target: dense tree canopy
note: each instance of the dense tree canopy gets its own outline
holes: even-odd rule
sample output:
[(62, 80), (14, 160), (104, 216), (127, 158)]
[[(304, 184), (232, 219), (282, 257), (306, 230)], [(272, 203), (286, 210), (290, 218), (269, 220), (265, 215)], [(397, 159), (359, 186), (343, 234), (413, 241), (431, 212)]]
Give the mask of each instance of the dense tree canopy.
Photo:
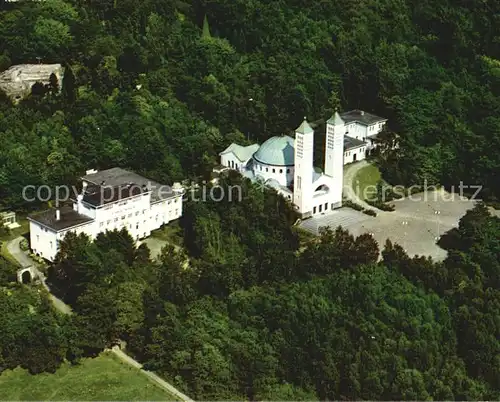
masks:
[[(422, 257), (409, 258), (398, 244), (387, 243), (378, 262), (379, 248), (371, 236), (363, 235), (356, 238), (340, 228), (334, 231), (325, 228), (319, 238), (300, 245), (300, 236), (290, 224), (294, 214), (284, 200), (271, 190), (265, 192), (236, 176), (227, 178), (223, 185), (227, 189), (239, 182), (245, 194), (241, 202), (190, 202), (181, 223), (184, 230), (185, 251), (169, 246), (164, 248), (158, 260), (150, 261), (147, 249), (135, 246), (127, 232), (105, 232), (92, 244), (83, 236), (68, 236), (61, 246), (52, 277), (76, 312), (75, 329), (79, 335), (79, 349), (88, 355), (125, 338), (131, 352), (151, 370), (157, 371), (197, 399), (299, 400), (362, 399), (389, 400), (469, 400), (498, 399), (499, 393), (498, 373), (500, 294), (497, 284), (498, 275), (500, 219), (492, 217), (483, 205), (479, 205), (462, 219), (458, 228), (442, 238), (450, 252), (448, 258), (439, 264)], [(262, 240), (267, 238), (274, 248), (263, 247)]]
[[(127, 167), (160, 182), (207, 178), (220, 150), (233, 141), (243, 144), (293, 130), (305, 114), (311, 121), (325, 118), (338, 106), (344, 109), (360, 108), (389, 118), (389, 131), (381, 138), (400, 143), (396, 151), (387, 150), (381, 159), (383, 174), (393, 184), (481, 185), (483, 198), (499, 198), (500, 142), (500, 5), (499, 1), (387, 0), (349, 1), (180, 0), (108, 1), (46, 0), (42, 2), (0, 2), (0, 69), (23, 63), (62, 63), (65, 68), (64, 79), (34, 86), (30, 95), (16, 106), (0, 93), (0, 205), (12, 209), (32, 209), (40, 206), (23, 198), (23, 186), (74, 184), (86, 168)], [(355, 238), (341, 229), (324, 231), (319, 239), (303, 244), (293, 225), (295, 215), (285, 200), (231, 174), (221, 182), (227, 196), (220, 202), (189, 202), (183, 218), (184, 251), (166, 247), (157, 261), (151, 261), (147, 247), (137, 247), (126, 232), (108, 232), (92, 242), (84, 236), (67, 236), (50, 274), (51, 283), (75, 310), (71, 318), (59, 317), (43, 294), (10, 283), (13, 267), (0, 259), (0, 369), (22, 365), (33, 372), (52, 371), (66, 358), (73, 360), (125, 340), (136, 357), (198, 399), (300, 400), (329, 399), (451, 400), (456, 399), (499, 400), (500, 361), (499, 222), (482, 205), (465, 215), (458, 228), (441, 239), (450, 254), (442, 264), (422, 257), (409, 258), (397, 244), (386, 243), (378, 263), (379, 247), (369, 235)], [(242, 186), (242, 199), (229, 202), (230, 185)]]
[(304, 114), (313, 120), (327, 117), (334, 107), (365, 109), (389, 118), (390, 129), (397, 133), (401, 148), (384, 158), (383, 171), (392, 184), (423, 184), (424, 180), (447, 185), (482, 185), (484, 197), (495, 199), (500, 192), (496, 175), (500, 167), (499, 153), (500, 63), (498, 4), (493, 1), (453, 4), (436, 0), (375, 0), (367, 2), (232, 1), (226, 0), (185, 2), (174, 0), (88, 2), (51, 0), (40, 2), (3, 3), (0, 13), (0, 65), (5, 68), (11, 64), (33, 62), (59, 62), (65, 65), (64, 81), (49, 86), (64, 89), (28, 99), (15, 108), (4, 99), (0, 107), (0, 133), (3, 145), (0, 155), (0, 189), (4, 205), (29, 208), (19, 195), (20, 185), (70, 183), (87, 168), (122, 165), (164, 181), (207, 175), (219, 150), (233, 140), (263, 141), (271, 135), (293, 130)]

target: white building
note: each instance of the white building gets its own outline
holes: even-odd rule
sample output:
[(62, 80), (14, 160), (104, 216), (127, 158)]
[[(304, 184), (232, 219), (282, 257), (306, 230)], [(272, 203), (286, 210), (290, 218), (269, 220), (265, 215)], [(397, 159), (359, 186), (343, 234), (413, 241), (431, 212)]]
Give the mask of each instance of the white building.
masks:
[(343, 165), (364, 159), (376, 146), (374, 140), (385, 124), (387, 120), (360, 110), (355, 110), (340, 115), (337, 111), (326, 123), (325, 153), (323, 174), (316, 172), (313, 165), (314, 131), (305, 119), (295, 131), (295, 138), (285, 135), (272, 137), (261, 145), (255, 144), (245, 147), (234, 143), (220, 153), (221, 165), (227, 169), (237, 170), (253, 181), (259, 181), (272, 188), (292, 202), (303, 218), (333, 210), (342, 205)]
[(353, 110), (339, 115), (344, 123), (345, 131), (345, 142), (344, 164), (350, 163), (365, 159), (376, 147), (375, 141), (378, 135), (383, 129), (388, 120), (361, 110)]
[(152, 231), (171, 221), (179, 218), (182, 214), (182, 202), (183, 188), (177, 183), (172, 187), (154, 182), (134, 173), (118, 168), (113, 168), (102, 171), (87, 171), (87, 175), (82, 178), (82, 191), (74, 201), (72, 206), (65, 206), (48, 210), (28, 217), (30, 224), (30, 239), (32, 252), (50, 261), (54, 260), (59, 248), (59, 243), (68, 232), (85, 233), (93, 240), (100, 233), (105, 231), (126, 228), (134, 239), (138, 240), (149, 236)]

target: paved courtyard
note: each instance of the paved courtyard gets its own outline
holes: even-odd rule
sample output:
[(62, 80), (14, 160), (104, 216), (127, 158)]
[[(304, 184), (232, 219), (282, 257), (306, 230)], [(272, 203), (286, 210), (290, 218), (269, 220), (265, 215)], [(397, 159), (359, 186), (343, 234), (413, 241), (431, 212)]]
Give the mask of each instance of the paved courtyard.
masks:
[(340, 225), (356, 236), (365, 233), (372, 233), (382, 250), (387, 238), (403, 247), (410, 256), (419, 255), (431, 256), (434, 260), (443, 260), (446, 256), (446, 251), (436, 245), (436, 240), (445, 232), (457, 226), (460, 218), (470, 209), (474, 207), (475, 202), (460, 197), (443, 191), (415, 194), (405, 199), (393, 201), (397, 209), (392, 212), (377, 211), (377, 217), (372, 217), (349, 208), (342, 208), (325, 215), (316, 216), (301, 223), (301, 227), (314, 233), (318, 233), (318, 228), (322, 226), (329, 226), (334, 229)]

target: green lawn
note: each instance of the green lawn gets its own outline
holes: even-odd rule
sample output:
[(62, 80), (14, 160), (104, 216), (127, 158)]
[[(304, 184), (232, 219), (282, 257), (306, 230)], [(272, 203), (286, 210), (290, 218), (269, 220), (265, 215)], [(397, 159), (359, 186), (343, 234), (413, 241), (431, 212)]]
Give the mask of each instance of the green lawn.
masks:
[(359, 170), (359, 171), (354, 178), (353, 183), (353, 188), (357, 195), (362, 199), (371, 199), (375, 198), (376, 194), (376, 187), (377, 183), (381, 180), (381, 174), (377, 166), (373, 165), (369, 165)]
[(6, 241), (11, 240), (19, 236), (23, 236), (27, 234), (29, 231), (29, 221), (24, 217), (17, 216), (17, 223), (21, 226), (17, 228), (10, 230), (10, 233), (6, 236), (0, 236), (0, 240), (2, 241)]
[(7, 400), (102, 400), (108, 401), (123, 400), (141, 400), (146, 401), (177, 400), (151, 381), (138, 370), (127, 365), (110, 353), (104, 353), (94, 359), (85, 359), (79, 366), (64, 365), (54, 374), (45, 374), (31, 375), (26, 371), (19, 368), (3, 372), (0, 376), (0, 399)]

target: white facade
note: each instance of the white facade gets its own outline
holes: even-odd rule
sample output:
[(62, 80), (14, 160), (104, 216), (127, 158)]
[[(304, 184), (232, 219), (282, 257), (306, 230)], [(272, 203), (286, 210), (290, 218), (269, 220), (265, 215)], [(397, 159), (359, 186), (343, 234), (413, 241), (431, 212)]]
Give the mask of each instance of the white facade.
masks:
[[(371, 152), (377, 146), (374, 142), (375, 137), (382, 131), (387, 121), (387, 120), (361, 110), (353, 110), (348, 112), (347, 112), (340, 115), (345, 123), (345, 135), (361, 141), (366, 142), (366, 149), (367, 153)], [(351, 157), (351, 162), (346, 163), (350, 163), (353, 161)]]
[(314, 139), (314, 132), (307, 122), (305, 118), (302, 124), (296, 131), (295, 144), (295, 163), (294, 180), (293, 203), (301, 213), (306, 213), (312, 211), (313, 197), (313, 176), (314, 170), (313, 161)]
[(349, 150), (344, 152), (344, 165), (363, 160), (366, 158), (366, 151), (367, 147), (365, 146), (361, 146), (361, 147), (349, 149)]
[(335, 112), (334, 116), (326, 122), (326, 128), (325, 159), (325, 167), (324, 171), (327, 176), (331, 177), (334, 185), (332, 189), (334, 199), (338, 200), (342, 200), (343, 180), (343, 165), (345, 164), (344, 155), (344, 138), (345, 128), (344, 123), (337, 112)]
[(230, 144), (232, 145), (220, 154), (221, 158), (221, 165), (240, 171), (246, 168), (248, 162), (253, 154), (258, 150), (259, 146), (256, 144), (244, 147), (236, 144)]
[[(31, 248), (34, 253), (50, 261), (54, 260), (59, 248), (59, 243), (68, 232), (84, 233), (94, 240), (100, 232), (126, 229), (135, 240), (142, 239), (150, 235), (152, 231), (159, 228), (163, 225), (182, 216), (182, 199), (183, 191), (179, 187), (171, 189), (164, 186), (165, 194), (158, 196), (158, 189), (154, 183), (155, 188), (143, 188), (138, 191), (133, 191), (130, 183), (111, 188), (126, 196), (115, 197), (111, 202), (102, 202), (103, 193), (99, 194), (101, 201), (94, 193), (88, 196), (88, 189), (94, 184), (84, 179), (82, 192), (71, 206), (65, 206), (58, 209), (53, 209), (29, 217), (30, 225), (30, 236)], [(108, 171), (104, 171), (100, 174), (104, 174)], [(100, 188), (104, 188), (101, 184)]]
[(269, 165), (253, 161), (253, 171), (256, 177), (264, 181), (272, 180), (276, 180), (280, 185), (285, 186), (289, 186), (293, 182), (294, 174), (294, 166), (283, 166)]
[(302, 217), (325, 213), (341, 206), (343, 185), (343, 165), (364, 159), (375, 146), (374, 141), (377, 134), (381, 132), (387, 120), (360, 110), (355, 110), (341, 114), (336, 112), (326, 123), (324, 174), (316, 173), (313, 166), (314, 131), (305, 119), (295, 133), (295, 138), (284, 136), (271, 137), (260, 146), (243, 147), (232, 143), (227, 149), (220, 153), (222, 165), (226, 168), (238, 170), (247, 178), (261, 181), (292, 202)]

